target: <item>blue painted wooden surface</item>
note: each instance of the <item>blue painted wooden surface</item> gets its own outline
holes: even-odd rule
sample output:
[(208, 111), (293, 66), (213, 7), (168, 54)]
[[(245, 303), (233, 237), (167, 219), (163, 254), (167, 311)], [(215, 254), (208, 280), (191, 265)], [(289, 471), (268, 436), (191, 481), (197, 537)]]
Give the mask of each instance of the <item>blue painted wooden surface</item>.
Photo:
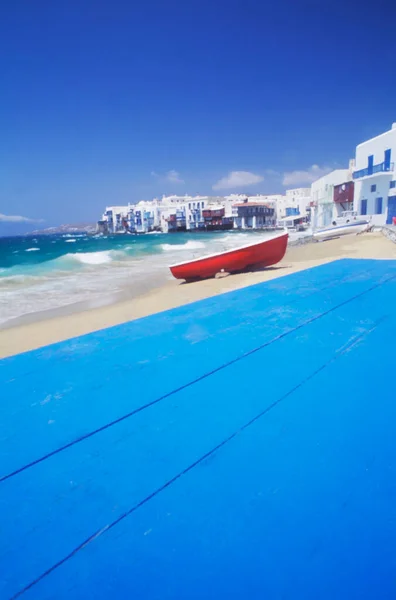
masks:
[(394, 598), (396, 594), (396, 505), (395, 386), (391, 379), (395, 335), (396, 261), (342, 260), (317, 268), (1, 361), (0, 480), (0, 597), (53, 598), (302, 598)]

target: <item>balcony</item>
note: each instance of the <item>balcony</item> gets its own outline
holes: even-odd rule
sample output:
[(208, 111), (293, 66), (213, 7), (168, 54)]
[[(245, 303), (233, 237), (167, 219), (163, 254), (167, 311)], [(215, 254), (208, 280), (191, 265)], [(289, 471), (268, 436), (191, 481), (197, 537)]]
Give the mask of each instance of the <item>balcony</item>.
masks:
[(371, 176), (378, 174), (384, 173), (393, 172), (394, 168), (394, 163), (389, 163), (384, 162), (371, 166), (373, 167), (367, 167), (363, 169), (353, 172), (353, 180)]

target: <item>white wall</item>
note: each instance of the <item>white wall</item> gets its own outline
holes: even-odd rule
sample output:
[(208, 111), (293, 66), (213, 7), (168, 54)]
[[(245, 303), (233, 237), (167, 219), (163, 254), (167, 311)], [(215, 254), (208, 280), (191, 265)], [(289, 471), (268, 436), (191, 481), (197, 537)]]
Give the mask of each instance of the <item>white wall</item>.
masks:
[(337, 216), (337, 206), (334, 202), (334, 186), (339, 185), (351, 180), (352, 174), (350, 169), (338, 169), (331, 172), (312, 183), (311, 188), (311, 200), (317, 205), (313, 210), (313, 215), (312, 222), (314, 227), (325, 227), (331, 224), (332, 220)]
[[(373, 224), (378, 225), (386, 224), (388, 208), (388, 196), (395, 196), (396, 188), (390, 188), (390, 182), (396, 179), (395, 170), (390, 170), (392, 171), (375, 173), (369, 176), (355, 179), (354, 208), (361, 215), (362, 202), (363, 198), (367, 200), (367, 215), (372, 218)], [(386, 149), (391, 149), (391, 163), (396, 162), (396, 125), (394, 124), (392, 129), (384, 133), (358, 145), (356, 148), (356, 171), (364, 169), (368, 166), (368, 156), (373, 155), (374, 159), (373, 161), (374, 165), (384, 162), (384, 153)], [(382, 197), (382, 214), (376, 214), (376, 198)], [(372, 186), (376, 187), (372, 191)]]
[(300, 216), (305, 216), (307, 207), (308, 207), (311, 200), (311, 192), (310, 188), (297, 188), (286, 190), (285, 195), (276, 196), (277, 216), (278, 221), (282, 219), (286, 216), (286, 208), (298, 208)]

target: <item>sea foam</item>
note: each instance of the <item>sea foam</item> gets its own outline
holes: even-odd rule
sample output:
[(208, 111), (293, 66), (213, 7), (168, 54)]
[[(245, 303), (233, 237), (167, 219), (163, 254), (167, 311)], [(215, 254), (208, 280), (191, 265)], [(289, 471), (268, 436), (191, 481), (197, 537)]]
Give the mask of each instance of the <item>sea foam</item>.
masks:
[(201, 242), (197, 241), (188, 241), (184, 244), (161, 244), (161, 249), (166, 252), (173, 251), (181, 251), (199, 249), (205, 248), (205, 244)]
[(71, 254), (67, 254), (62, 258), (74, 260), (81, 263), (89, 265), (95, 265), (106, 264), (112, 262), (112, 251), (100, 251), (96, 252), (80, 253)]

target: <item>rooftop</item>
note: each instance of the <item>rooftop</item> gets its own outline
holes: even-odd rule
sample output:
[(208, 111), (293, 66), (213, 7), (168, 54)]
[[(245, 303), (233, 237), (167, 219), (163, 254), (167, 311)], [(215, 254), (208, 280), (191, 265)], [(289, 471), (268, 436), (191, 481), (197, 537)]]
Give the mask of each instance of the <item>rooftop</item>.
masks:
[(239, 203), (233, 204), (233, 207), (246, 207), (246, 206), (250, 207), (255, 206), (260, 207), (273, 208), (272, 206), (266, 203), (254, 202), (241, 202), (243, 203)]

